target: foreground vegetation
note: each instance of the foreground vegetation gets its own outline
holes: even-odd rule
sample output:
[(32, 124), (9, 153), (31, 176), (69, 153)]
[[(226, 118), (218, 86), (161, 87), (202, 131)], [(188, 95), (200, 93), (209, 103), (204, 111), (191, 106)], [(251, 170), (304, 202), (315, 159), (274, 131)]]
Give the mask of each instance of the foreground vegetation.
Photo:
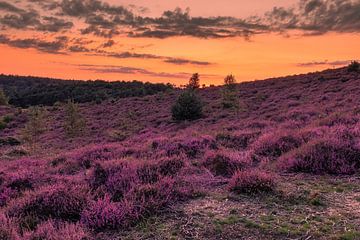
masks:
[[(175, 90), (151, 96), (112, 100), (106, 100), (99, 104), (90, 103), (78, 104), (70, 102), (49, 107), (22, 109), (6, 106), (0, 106), (0, 119), (4, 124), (0, 134), (0, 212), (0, 239), (229, 239), (360, 239), (360, 190), (359, 186), (360, 160), (360, 74), (351, 67), (269, 80), (236, 84), (233, 77), (227, 76), (228, 86), (199, 89), (196, 78), (192, 78), (193, 85), (185, 90)], [(183, 107), (194, 103), (196, 99), (196, 118)], [(25, 136), (37, 136), (30, 141)]]

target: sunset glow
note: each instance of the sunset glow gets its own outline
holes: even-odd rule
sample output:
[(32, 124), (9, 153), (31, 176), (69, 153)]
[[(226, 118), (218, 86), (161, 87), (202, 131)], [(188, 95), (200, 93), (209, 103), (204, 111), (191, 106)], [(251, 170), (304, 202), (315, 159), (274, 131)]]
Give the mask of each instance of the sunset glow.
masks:
[[(0, 1), (0, 72), (6, 74), (28, 75), (72, 79), (136, 80), (155, 82), (169, 82), (179, 85), (185, 84), (192, 73), (199, 71), (203, 84), (221, 84), (224, 76), (232, 72), (240, 82), (290, 74), (307, 72), (346, 65), (349, 61), (358, 59), (360, 54), (358, 19), (352, 20), (354, 27), (345, 18), (360, 9), (359, 1), (343, 1), (343, 5), (351, 5), (354, 12), (344, 12), (338, 3), (338, 11), (329, 10), (334, 1), (323, 1), (323, 5), (315, 5), (316, 1), (260, 1), (236, 0), (214, 1), (159, 1), (119, 1), (115, 0), (59, 1), (54, 0), (42, 1), (10, 1)], [(173, 12), (166, 18), (161, 18), (162, 12), (169, 10)], [(334, 13), (338, 14), (334, 23), (327, 22)], [(310, 11), (307, 19), (302, 22), (302, 14), (306, 11)], [(229, 19), (215, 20), (220, 16), (229, 16)], [(320, 13), (320, 17), (313, 23), (311, 19), (314, 13), (314, 20)], [(279, 9), (286, 14), (279, 18)], [(289, 19), (296, 19), (296, 23), (289, 23)], [(179, 6), (183, 11), (172, 11)], [(128, 24), (124, 19), (132, 17)]]

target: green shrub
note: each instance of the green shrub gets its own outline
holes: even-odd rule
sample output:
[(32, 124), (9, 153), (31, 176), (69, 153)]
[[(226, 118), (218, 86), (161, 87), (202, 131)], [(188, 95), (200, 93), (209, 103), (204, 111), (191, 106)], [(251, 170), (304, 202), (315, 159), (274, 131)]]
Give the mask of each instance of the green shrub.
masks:
[(64, 128), (67, 136), (72, 137), (78, 136), (84, 129), (85, 127), (85, 121), (80, 112), (77, 104), (72, 101), (68, 101), (68, 102), (65, 107), (65, 123)]
[(186, 120), (194, 120), (198, 119), (202, 117), (202, 104), (199, 98), (195, 93), (194, 91), (188, 90), (187, 90), (180, 95), (175, 103), (172, 108), (172, 118), (179, 121)]
[(236, 80), (234, 75), (229, 75), (225, 77), (224, 82), (224, 86), (222, 94), (222, 102), (223, 108), (238, 108), (239, 106), (237, 93), (236, 88)]
[(347, 68), (349, 72), (360, 72), (360, 63), (356, 61), (352, 61), (348, 66)]
[(8, 100), (8, 98), (3, 90), (3, 89), (0, 88), (0, 106), (3, 105), (8, 105), (9, 98)]

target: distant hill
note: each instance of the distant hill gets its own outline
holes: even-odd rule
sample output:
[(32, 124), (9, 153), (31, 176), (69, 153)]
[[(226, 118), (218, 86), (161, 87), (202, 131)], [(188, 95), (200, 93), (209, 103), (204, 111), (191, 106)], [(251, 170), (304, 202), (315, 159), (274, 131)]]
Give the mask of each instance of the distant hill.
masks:
[(126, 82), (124, 81), (108, 82), (100, 80), (92, 81), (66, 80), (25, 76), (4, 75), (0, 74), (0, 88), (3, 88), (10, 99), (10, 104), (17, 106), (25, 107), (35, 105), (52, 105), (57, 102), (63, 102), (69, 99), (72, 99), (76, 102), (81, 103), (95, 101), (100, 102), (103, 100), (111, 98), (121, 98), (150, 95), (165, 91), (173, 86), (169, 84), (161, 84), (145, 83), (138, 81)]

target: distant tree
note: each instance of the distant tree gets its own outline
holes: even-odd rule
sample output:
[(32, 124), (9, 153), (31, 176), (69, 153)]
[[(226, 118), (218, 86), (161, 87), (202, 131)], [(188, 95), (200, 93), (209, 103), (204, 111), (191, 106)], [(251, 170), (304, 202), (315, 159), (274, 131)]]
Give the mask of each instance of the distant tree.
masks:
[(200, 88), (200, 78), (198, 73), (194, 73), (191, 78), (190, 77), (189, 84), (188, 83), (187, 88), (192, 89), (196, 89)]
[(28, 108), (28, 120), (23, 130), (23, 137), (24, 141), (28, 143), (30, 147), (34, 148), (38, 145), (39, 139), (42, 133), (44, 133), (46, 129), (46, 117), (45, 119), (46, 114), (45, 110), (41, 107), (37, 106), (33, 107)]
[(352, 61), (348, 66), (348, 68), (347, 68), (349, 72), (360, 72), (360, 63), (356, 61)]
[(69, 100), (66, 105), (65, 108), (65, 115), (64, 128), (65, 132), (68, 137), (73, 137), (77, 136), (84, 130), (85, 126), (85, 121), (83, 117), (80, 112), (78, 105), (71, 100)]
[(3, 105), (8, 105), (8, 100), (9, 100), (2, 88), (0, 88), (0, 106)]
[(236, 88), (236, 80), (234, 75), (230, 74), (231, 75), (226, 76), (224, 80), (224, 86), (222, 94), (222, 104), (224, 108), (238, 108), (239, 106), (237, 93)]
[(186, 90), (179, 96), (175, 104), (173, 105), (172, 110), (172, 118), (179, 121), (186, 120), (194, 120), (198, 119), (202, 117), (202, 105), (201, 101), (194, 91), (188, 90)]

